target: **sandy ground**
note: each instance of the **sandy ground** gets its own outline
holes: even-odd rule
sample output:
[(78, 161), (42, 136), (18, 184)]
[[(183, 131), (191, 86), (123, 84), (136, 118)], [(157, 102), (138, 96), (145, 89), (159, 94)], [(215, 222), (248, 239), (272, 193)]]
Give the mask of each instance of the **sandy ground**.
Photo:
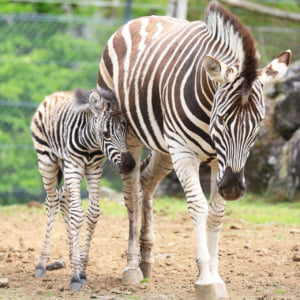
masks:
[[(155, 216), (156, 243), (154, 249), (155, 261), (151, 279), (138, 285), (125, 287), (121, 283), (121, 273), (126, 264), (125, 254), (127, 243), (127, 234), (128, 222), (126, 217), (115, 217), (102, 214), (95, 232), (90, 254), (90, 262), (87, 270), (88, 280), (87, 285), (79, 292), (75, 293), (69, 292), (69, 286), (71, 274), (68, 256), (68, 247), (62, 215), (57, 216), (53, 234), (50, 262), (60, 259), (66, 260), (66, 267), (58, 270), (48, 271), (44, 279), (38, 279), (33, 276), (44, 233), (44, 228), (46, 220), (45, 212), (35, 208), (26, 211), (9, 215), (5, 213), (0, 213), (0, 278), (7, 278), (10, 286), (0, 289), (0, 299), (90, 299), (93, 295), (99, 299), (194, 299), (194, 290), (193, 286), (197, 276), (197, 270), (195, 260), (196, 249), (194, 232), (188, 214), (180, 213), (176, 220), (171, 221), (167, 215), (159, 214)], [(255, 225), (241, 221), (228, 218), (223, 228), (220, 244), (220, 273), (227, 285), (228, 292), (232, 299), (300, 299), (300, 240), (300, 227), (282, 227), (274, 225)]]

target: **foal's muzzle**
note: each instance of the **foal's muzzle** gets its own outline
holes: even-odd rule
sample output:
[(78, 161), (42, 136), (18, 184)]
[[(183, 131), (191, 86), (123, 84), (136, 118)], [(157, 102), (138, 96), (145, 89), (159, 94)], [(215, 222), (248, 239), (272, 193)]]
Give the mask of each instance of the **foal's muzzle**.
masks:
[(135, 161), (132, 156), (128, 151), (124, 152), (121, 152), (121, 161), (119, 165), (119, 168), (120, 172), (126, 174), (132, 171), (134, 168), (136, 164)]

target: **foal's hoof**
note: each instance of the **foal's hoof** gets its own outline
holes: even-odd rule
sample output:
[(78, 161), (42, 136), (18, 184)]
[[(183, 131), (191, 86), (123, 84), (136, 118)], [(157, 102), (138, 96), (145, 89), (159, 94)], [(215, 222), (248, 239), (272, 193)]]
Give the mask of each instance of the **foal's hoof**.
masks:
[(85, 285), (87, 280), (87, 276), (85, 272), (81, 272), (83, 273), (80, 273), (79, 277), (80, 275), (80, 283), (83, 285)]
[(133, 269), (128, 267), (124, 269), (122, 276), (122, 283), (125, 285), (136, 284), (140, 282), (143, 278), (143, 274), (140, 268)]
[(71, 291), (75, 292), (80, 290), (82, 286), (81, 280), (78, 278), (74, 276), (74, 277), (71, 278), (70, 291)]
[(141, 262), (140, 264), (140, 268), (143, 274), (144, 279), (145, 278), (149, 278), (151, 277), (152, 269), (152, 263)]
[(75, 282), (73, 283), (71, 283), (70, 290), (71, 291), (75, 292), (80, 290), (82, 285), (81, 283)]
[(205, 285), (200, 285), (196, 283), (195, 282), (195, 287), (196, 299), (199, 300), (216, 300), (220, 299), (218, 295), (218, 290), (216, 285), (215, 284)]
[(35, 277), (41, 278), (45, 276), (46, 272), (46, 268), (42, 267), (44, 266), (38, 265), (37, 266), (35, 270)]

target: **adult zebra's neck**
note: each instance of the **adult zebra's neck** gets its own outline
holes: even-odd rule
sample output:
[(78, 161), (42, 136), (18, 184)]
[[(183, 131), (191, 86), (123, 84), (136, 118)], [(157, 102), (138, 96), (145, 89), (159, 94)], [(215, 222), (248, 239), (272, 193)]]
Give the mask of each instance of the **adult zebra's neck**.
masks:
[(245, 80), (244, 87), (245, 91), (251, 89), (252, 84), (257, 77), (258, 62), (259, 56), (253, 36), (243, 23), (239, 19), (217, 3), (213, 2), (208, 6), (206, 13), (206, 22), (208, 30), (215, 40), (219, 42), (219, 48), (216, 57), (220, 59), (225, 63), (230, 64), (234, 64), (238, 67), (238, 71)]

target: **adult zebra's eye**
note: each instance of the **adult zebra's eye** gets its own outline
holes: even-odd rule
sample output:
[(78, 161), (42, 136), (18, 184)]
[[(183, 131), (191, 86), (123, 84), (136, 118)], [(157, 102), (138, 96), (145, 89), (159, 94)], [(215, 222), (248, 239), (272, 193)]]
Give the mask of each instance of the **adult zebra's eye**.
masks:
[(224, 125), (224, 121), (222, 117), (220, 116), (218, 116), (218, 122), (222, 125)]

